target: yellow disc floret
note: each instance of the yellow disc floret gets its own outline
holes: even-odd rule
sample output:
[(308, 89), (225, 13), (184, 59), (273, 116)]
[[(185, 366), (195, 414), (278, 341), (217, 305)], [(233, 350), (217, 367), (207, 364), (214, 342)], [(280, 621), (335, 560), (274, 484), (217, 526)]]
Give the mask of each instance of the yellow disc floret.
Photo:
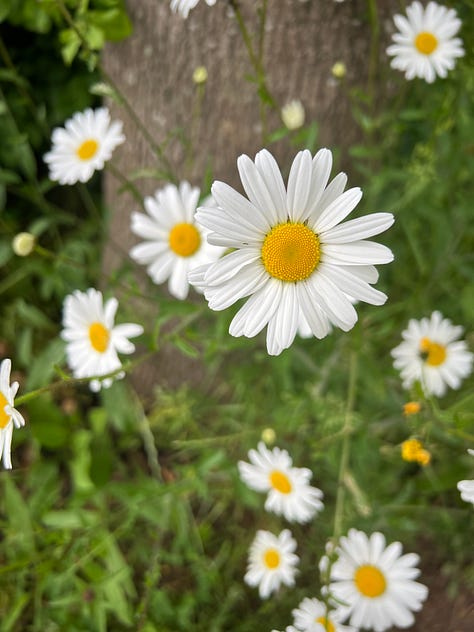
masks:
[(321, 624), (326, 632), (336, 632), (336, 628), (335, 627), (330, 620), (325, 617), (318, 617), (315, 622)]
[(421, 54), (428, 55), (432, 54), (438, 46), (438, 41), (436, 37), (432, 33), (428, 32), (420, 32), (415, 39), (415, 47)]
[(374, 598), (383, 594), (386, 589), (386, 581), (382, 572), (376, 567), (372, 565), (362, 565), (355, 572), (354, 580), (357, 588), (361, 594), (367, 597)]
[(89, 337), (91, 345), (96, 351), (100, 353), (104, 353), (107, 349), (109, 342), (110, 334), (106, 327), (102, 324), (98, 322), (95, 322), (90, 325), (89, 330)]
[(8, 424), (11, 418), (4, 410), (5, 406), (9, 404), (9, 403), (3, 393), (0, 390), (0, 429), (4, 429)]
[(279, 492), (283, 494), (289, 494), (292, 490), (292, 486), (290, 481), (286, 475), (282, 472), (277, 470), (273, 470), (270, 475), (270, 483), (272, 487)]
[(79, 158), (84, 161), (89, 160), (94, 157), (98, 149), (99, 145), (97, 141), (93, 139), (87, 139), (80, 145), (76, 152)]
[(264, 563), (267, 568), (272, 569), (277, 568), (280, 564), (280, 555), (278, 551), (274, 549), (267, 549), (264, 554)]
[(169, 234), (169, 244), (172, 251), (176, 254), (182, 257), (188, 257), (194, 254), (199, 249), (201, 242), (201, 237), (199, 232), (195, 225), (188, 223), (179, 223), (172, 228)]
[(287, 222), (275, 226), (265, 237), (261, 251), (262, 261), (268, 273), (275, 278), (287, 282), (294, 282), (303, 280), (309, 277), (316, 268), (320, 260), (320, 244), (318, 236), (304, 224), (299, 222)]
[(420, 355), (423, 361), (427, 364), (431, 366), (438, 366), (444, 363), (446, 359), (446, 347), (438, 343), (431, 341), (429, 338), (425, 337), (420, 340)]

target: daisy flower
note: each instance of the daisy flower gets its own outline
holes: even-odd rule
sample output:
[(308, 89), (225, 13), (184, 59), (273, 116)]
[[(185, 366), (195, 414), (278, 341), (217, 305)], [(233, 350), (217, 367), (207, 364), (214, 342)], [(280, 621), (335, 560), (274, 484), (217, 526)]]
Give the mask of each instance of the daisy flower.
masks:
[(428, 593), (427, 587), (413, 580), (421, 573), (415, 566), (419, 561), (419, 556), (413, 553), (402, 555), (402, 546), (400, 542), (394, 542), (387, 546), (384, 535), (376, 531), (368, 537), (365, 533), (351, 528), (347, 537), (342, 537), (337, 548), (338, 558), (331, 568), (331, 582), (329, 590), (332, 597), (343, 604), (338, 610), (342, 620), (350, 616), (350, 624), (356, 628), (370, 628), (377, 632), (382, 632), (394, 626), (404, 628), (411, 626), (414, 621), (413, 611), (419, 611)]
[(262, 599), (268, 598), (272, 592), (277, 591), (282, 583), (288, 586), (293, 586), (295, 582), (296, 566), (300, 560), (294, 552), (297, 545), (289, 530), (285, 529), (277, 536), (268, 531), (259, 530), (250, 548), (249, 554), (248, 567), (244, 580), (249, 586), (259, 587), (259, 594)]
[(25, 425), (25, 421), (23, 417), (14, 407), (14, 398), (18, 390), (19, 386), (18, 382), (14, 382), (10, 385), (11, 359), (4, 359), (0, 365), (0, 457), (3, 457), (3, 465), (5, 469), (12, 469), (11, 456), (11, 446), (13, 430), (13, 426), (19, 428)]
[[(190, 10), (196, 7), (200, 0), (171, 0), (170, 6), (172, 11), (180, 13), (183, 18), (187, 18)], [(213, 6), (216, 2), (216, 0), (205, 0), (208, 6)]]
[(448, 387), (455, 389), (460, 387), (462, 379), (468, 376), (471, 372), (474, 355), (468, 351), (466, 341), (455, 340), (463, 333), (463, 328), (459, 326), (453, 326), (449, 319), (444, 319), (439, 311), (434, 311), (430, 318), (424, 318), (419, 321), (413, 319), (409, 321), (407, 329), (402, 332), (403, 342), (391, 351), (395, 368), (400, 370), (404, 388), (408, 389), (418, 380), (421, 384), (425, 393), (440, 397), (444, 395)]
[(49, 176), (51, 180), (57, 181), (61, 184), (73, 184), (77, 182), (87, 182), (96, 170), (102, 170), (105, 162), (110, 159), (114, 149), (125, 140), (122, 130), (122, 122), (118, 121), (111, 122), (108, 108), (101, 108), (94, 110), (88, 108), (83, 112), (77, 113), (65, 123), (65, 127), (54, 129), (52, 135), (52, 150), (44, 156), (44, 160), (49, 166), (50, 171)]
[[(457, 487), (461, 494), (461, 498), (466, 502), (471, 502), (474, 506), (474, 480), (462, 480), (457, 483)], [(469, 448), (468, 453), (474, 456), (474, 450)]]
[(293, 522), (305, 523), (312, 519), (323, 507), (321, 500), (323, 494), (321, 490), (308, 485), (313, 473), (308, 469), (292, 467), (292, 460), (287, 451), (276, 447), (269, 451), (263, 442), (259, 442), (257, 450), (250, 450), (248, 454), (251, 464), (240, 460), (238, 466), (240, 477), (251, 489), (262, 492), (269, 492), (265, 504), (265, 509), (278, 515), (283, 515), (288, 521)]
[(454, 9), (449, 9), (434, 2), (429, 2), (425, 8), (420, 2), (416, 1), (406, 8), (407, 17), (398, 14), (393, 17), (399, 31), (392, 36), (395, 43), (388, 47), (387, 54), (393, 56), (391, 66), (404, 72), (408, 80), (418, 77), (432, 83), (437, 76), (444, 78), (449, 70), (454, 69), (455, 59), (464, 55), (461, 39), (454, 37), (462, 25)]
[[(145, 198), (144, 203), (147, 214), (134, 212), (131, 217), (131, 230), (137, 235), (147, 240), (131, 248), (130, 256), (139, 263), (147, 266), (147, 271), (154, 283), (160, 284), (168, 280), (168, 289), (173, 296), (182, 300), (186, 298), (189, 290), (188, 273), (197, 266), (216, 261), (223, 253), (225, 249), (208, 243), (206, 237), (209, 231), (198, 224), (194, 217), (200, 193), (199, 188), (190, 186), (185, 180), (177, 187), (171, 184), (155, 192), (155, 196)], [(212, 198), (206, 198), (205, 203), (212, 206)]]
[[(298, 632), (298, 630), (292, 626), (290, 625), (285, 628), (284, 632)], [(279, 631), (274, 629), (272, 632), (279, 632)]]
[(334, 609), (328, 613), (326, 605), (322, 602), (315, 598), (306, 598), (299, 604), (298, 608), (292, 611), (295, 627), (302, 632), (357, 632), (353, 627), (340, 624), (342, 620), (341, 613)]
[(392, 252), (384, 246), (365, 239), (387, 229), (393, 222), (393, 215), (386, 213), (377, 213), (339, 224), (357, 205), (362, 195), (360, 189), (354, 188), (344, 192), (347, 176), (341, 172), (327, 185), (332, 164), (332, 153), (322, 148), (313, 159), (309, 151), (299, 152), (293, 162), (286, 189), (277, 162), (267, 150), (259, 151), (254, 162), (245, 154), (238, 159), (238, 169), (248, 200), (223, 182), (214, 182), (211, 192), (219, 208), (199, 207), (196, 217), (198, 221), (212, 231), (208, 238), (209, 242), (233, 250), (215, 263), (197, 268), (189, 276), (191, 283), (203, 289), (211, 309), (222, 310), (244, 297), (250, 297), (233, 318), (229, 330), (231, 335), (253, 337), (267, 325), (267, 350), (272, 355), (277, 355), (292, 344), (303, 315), (314, 336), (324, 338), (333, 324), (347, 332), (357, 322), (357, 313), (348, 296), (376, 305), (382, 305), (388, 297), (370, 286), (379, 278), (374, 264), (387, 263), (393, 260)]
[[(122, 364), (116, 352), (130, 354), (135, 351), (135, 347), (127, 338), (142, 335), (143, 329), (141, 325), (128, 323), (114, 326), (115, 313), (118, 307), (118, 301), (114, 298), (109, 299), (103, 305), (103, 297), (100, 291), (91, 288), (84, 292), (77, 290), (65, 298), (63, 310), (63, 330), (60, 335), (67, 343), (66, 350), (67, 362), (76, 378), (95, 377), (111, 373), (121, 368)], [(113, 378), (109, 377), (103, 380), (97, 379), (90, 380), (90, 389), (95, 392), (99, 391), (101, 387), (108, 388), (113, 383)], [(125, 376), (122, 371), (113, 377), (119, 379)]]

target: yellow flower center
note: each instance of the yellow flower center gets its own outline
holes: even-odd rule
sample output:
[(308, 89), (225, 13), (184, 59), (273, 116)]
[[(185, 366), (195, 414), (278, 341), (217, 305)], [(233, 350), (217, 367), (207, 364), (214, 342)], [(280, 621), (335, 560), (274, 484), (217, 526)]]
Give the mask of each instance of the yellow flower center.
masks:
[(405, 403), (403, 407), (403, 412), (405, 416), (408, 416), (416, 414), (421, 410), (421, 406), (419, 402), (411, 401), (406, 403)]
[(4, 407), (9, 403), (6, 398), (2, 392), (0, 392), (0, 429), (2, 429), (6, 427), (10, 421), (11, 417), (4, 411)]
[(422, 445), (420, 441), (416, 439), (410, 439), (403, 442), (401, 447), (401, 451), (402, 459), (406, 461), (416, 461), (419, 453), (422, 449)]
[(267, 568), (272, 569), (277, 568), (280, 564), (280, 555), (278, 551), (274, 549), (267, 549), (264, 554), (264, 563)]
[(336, 628), (335, 627), (330, 620), (325, 617), (321, 617), (316, 618), (316, 623), (317, 623), (321, 624), (324, 628), (326, 632), (336, 632)]
[(90, 160), (96, 153), (98, 149), (99, 145), (97, 141), (93, 139), (87, 139), (80, 145), (76, 152), (77, 156), (83, 161)]
[(273, 488), (279, 492), (283, 494), (289, 494), (292, 490), (292, 486), (290, 481), (286, 475), (282, 472), (277, 470), (273, 470), (270, 475), (270, 483)]
[(444, 363), (446, 359), (446, 347), (430, 340), (429, 338), (425, 337), (420, 340), (420, 355), (423, 361), (427, 364), (431, 366), (438, 366)]
[(90, 325), (89, 330), (89, 336), (92, 347), (99, 353), (104, 353), (108, 347), (110, 336), (109, 332), (100, 322), (95, 322)]
[(320, 260), (320, 244), (318, 236), (304, 224), (299, 222), (287, 222), (275, 226), (265, 237), (261, 252), (262, 260), (266, 270), (273, 277), (286, 282), (294, 282), (303, 280), (309, 277), (316, 268)]
[(374, 598), (383, 594), (386, 589), (386, 581), (382, 572), (376, 567), (372, 565), (363, 565), (358, 568), (355, 574), (354, 580), (357, 588), (361, 594), (367, 597)]
[(415, 39), (415, 47), (420, 53), (425, 55), (429, 55), (434, 52), (438, 45), (438, 41), (436, 37), (432, 33), (428, 32), (420, 32)]
[(169, 244), (172, 251), (178, 255), (184, 257), (188, 257), (194, 254), (199, 249), (201, 242), (201, 236), (195, 225), (188, 223), (179, 223), (172, 228), (169, 234)]

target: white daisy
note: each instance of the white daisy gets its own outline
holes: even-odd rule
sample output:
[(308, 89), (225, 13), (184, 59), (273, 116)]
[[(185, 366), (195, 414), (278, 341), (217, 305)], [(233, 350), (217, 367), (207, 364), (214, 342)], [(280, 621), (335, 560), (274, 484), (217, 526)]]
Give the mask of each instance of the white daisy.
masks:
[[(170, 6), (172, 11), (180, 13), (183, 18), (187, 18), (190, 10), (196, 7), (200, 0), (171, 0)], [(216, 0), (205, 0), (208, 6), (213, 6), (216, 2)]]
[(340, 612), (336, 610), (332, 610), (328, 613), (326, 605), (322, 602), (315, 598), (306, 598), (299, 604), (298, 608), (292, 611), (295, 627), (302, 632), (356, 632), (355, 628), (340, 624), (343, 619)]
[(449, 70), (455, 67), (455, 59), (464, 55), (461, 39), (453, 37), (461, 26), (461, 22), (457, 17), (456, 11), (430, 1), (426, 7), (416, 0), (406, 9), (407, 17), (398, 14), (393, 17), (399, 31), (392, 36), (395, 43), (388, 47), (387, 53), (394, 57), (391, 62), (391, 66), (404, 72), (408, 80), (418, 77), (424, 79), (431, 84), (437, 76), (444, 78)]
[(430, 319), (424, 318), (419, 321), (413, 319), (409, 321), (407, 329), (402, 332), (403, 342), (390, 352), (394, 359), (394, 367), (400, 370), (404, 388), (409, 388), (418, 380), (426, 393), (440, 397), (444, 395), (448, 387), (455, 389), (460, 387), (462, 379), (468, 376), (471, 372), (474, 355), (468, 351), (466, 341), (455, 340), (463, 333), (463, 328), (459, 326), (453, 326), (449, 319), (444, 319), (440, 312), (436, 311), (431, 314)]
[(350, 624), (357, 628), (370, 628), (377, 632), (382, 632), (394, 626), (404, 628), (411, 626), (414, 621), (413, 611), (419, 611), (428, 593), (428, 589), (423, 585), (413, 580), (420, 575), (419, 569), (414, 567), (419, 563), (419, 556), (413, 553), (402, 555), (402, 546), (400, 542), (394, 542), (387, 546), (384, 535), (376, 531), (368, 537), (365, 533), (351, 528), (347, 537), (341, 537), (337, 548), (338, 558), (331, 568), (331, 582), (329, 589), (332, 598), (345, 605), (338, 608), (342, 620), (350, 616)]
[(101, 108), (94, 110), (89, 108), (82, 112), (75, 113), (73, 117), (66, 121), (64, 128), (57, 128), (53, 130), (52, 137), (53, 148), (44, 157), (45, 162), (49, 165), (50, 172), (49, 176), (51, 180), (57, 181), (61, 184), (73, 184), (77, 182), (87, 182), (96, 170), (102, 170), (105, 162), (110, 159), (114, 149), (125, 140), (122, 130), (122, 122), (118, 121), (111, 122), (108, 108)]
[(259, 594), (262, 599), (269, 597), (272, 592), (277, 591), (282, 583), (288, 586), (293, 586), (295, 582), (296, 566), (300, 560), (294, 552), (297, 545), (289, 530), (285, 529), (277, 536), (268, 531), (260, 530), (258, 531), (249, 551), (248, 570), (243, 580), (250, 586), (259, 588)]
[(11, 446), (13, 430), (13, 426), (19, 428), (25, 425), (25, 421), (23, 417), (14, 407), (14, 398), (18, 390), (19, 386), (18, 382), (14, 382), (10, 385), (11, 359), (4, 359), (0, 365), (0, 458), (3, 454), (3, 465), (5, 469), (12, 469), (11, 456)]
[[(290, 625), (285, 628), (284, 632), (299, 632), (294, 627)], [(272, 632), (280, 632), (277, 630), (273, 629)]]
[[(466, 502), (471, 502), (474, 506), (474, 480), (462, 480), (457, 483), (457, 487), (461, 494), (461, 498)], [(469, 448), (468, 453), (474, 456), (474, 450)]]
[[(144, 203), (147, 214), (134, 212), (131, 217), (131, 230), (146, 241), (133, 247), (130, 252), (130, 256), (139, 263), (147, 266), (147, 273), (156, 284), (160, 284), (168, 279), (168, 291), (178, 299), (186, 299), (189, 290), (188, 275), (189, 271), (200, 265), (216, 261), (223, 253), (225, 249), (208, 243), (206, 237), (209, 231), (200, 226), (195, 220), (195, 213), (200, 193), (199, 188), (190, 186), (185, 180), (179, 187), (168, 183), (163, 189), (155, 191), (155, 197), (146, 197)], [(212, 205), (212, 198), (206, 198), (206, 204)]]
[(286, 189), (276, 161), (267, 150), (258, 152), (254, 163), (246, 154), (238, 158), (238, 167), (243, 186), (249, 198), (245, 198), (223, 182), (214, 182), (211, 192), (219, 208), (199, 208), (195, 218), (212, 231), (208, 238), (210, 243), (234, 249), (216, 263), (198, 268), (189, 275), (191, 283), (203, 289), (211, 309), (222, 310), (244, 297), (250, 297), (233, 318), (229, 330), (231, 335), (253, 337), (267, 325), (267, 349), (270, 354), (277, 355), (293, 343), (302, 313), (314, 336), (321, 339), (329, 333), (331, 323), (347, 332), (357, 322), (357, 314), (347, 295), (375, 305), (383, 304), (388, 297), (370, 286), (379, 276), (373, 264), (388, 263), (393, 259), (392, 252), (384, 246), (365, 239), (387, 229), (393, 222), (393, 215), (386, 213), (376, 213), (338, 225), (356, 206), (363, 193), (356, 187), (343, 193), (347, 177), (340, 172), (327, 187), (333, 157), (329, 150), (321, 149), (313, 159), (307, 150), (298, 153), (292, 164)]
[(259, 442), (257, 450), (250, 450), (248, 454), (251, 464), (239, 460), (238, 467), (241, 479), (251, 488), (257, 491), (269, 492), (265, 503), (265, 509), (278, 515), (283, 515), (288, 521), (293, 522), (305, 523), (312, 519), (323, 507), (321, 500), (323, 494), (321, 490), (308, 485), (313, 473), (308, 469), (292, 467), (292, 460), (287, 451), (276, 447), (269, 451), (263, 442)]
[[(90, 288), (85, 293), (77, 290), (65, 298), (63, 310), (63, 330), (60, 336), (67, 342), (66, 351), (68, 364), (76, 378), (95, 377), (111, 373), (123, 366), (116, 352), (128, 354), (135, 352), (135, 347), (127, 338), (139, 336), (143, 333), (143, 326), (129, 323), (114, 326), (115, 313), (118, 307), (118, 301), (114, 298), (109, 299), (103, 305), (103, 297), (100, 291)], [(110, 377), (102, 380), (96, 379), (91, 380), (90, 385), (91, 390), (97, 392), (101, 387), (108, 388), (114, 380)], [(123, 378), (124, 372), (115, 375), (116, 379)]]

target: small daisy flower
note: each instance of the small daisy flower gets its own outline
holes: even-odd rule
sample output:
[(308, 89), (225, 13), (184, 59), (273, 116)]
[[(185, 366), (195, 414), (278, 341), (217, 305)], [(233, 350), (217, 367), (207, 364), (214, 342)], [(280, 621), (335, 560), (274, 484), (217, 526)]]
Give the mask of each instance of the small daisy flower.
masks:
[(429, 464), (431, 460), (431, 455), (429, 451), (423, 448), (423, 444), (419, 440), (415, 439), (409, 439), (401, 443), (401, 453), (402, 459), (408, 462), (416, 462), (421, 465), (425, 466)]
[(406, 416), (411, 416), (419, 413), (421, 409), (421, 404), (415, 401), (411, 401), (406, 403), (403, 406), (403, 414)]
[(338, 558), (331, 568), (331, 582), (329, 590), (332, 597), (343, 604), (338, 610), (342, 620), (350, 616), (350, 624), (356, 628), (370, 628), (377, 632), (382, 632), (394, 626), (404, 628), (411, 626), (414, 622), (413, 612), (419, 611), (428, 594), (428, 588), (414, 580), (421, 572), (415, 567), (419, 562), (419, 556), (413, 553), (402, 555), (402, 546), (400, 542), (394, 542), (387, 546), (384, 535), (376, 531), (368, 537), (365, 533), (351, 528), (347, 537), (341, 537), (337, 550)]
[(87, 182), (92, 176), (94, 172), (103, 168), (105, 162), (111, 158), (113, 150), (125, 140), (122, 130), (122, 122), (118, 121), (111, 122), (108, 108), (101, 108), (94, 110), (88, 108), (83, 112), (74, 114), (72, 118), (66, 121), (64, 128), (57, 128), (53, 130), (52, 138), (53, 148), (44, 157), (45, 162), (49, 165), (50, 172), (49, 176), (51, 180), (57, 181), (61, 184), (73, 184), (77, 182)]
[(292, 100), (282, 107), (281, 112), (281, 117), (284, 124), (289, 130), (294, 130), (298, 129), (304, 125), (305, 119), (305, 110), (303, 105), (300, 100)]
[[(76, 378), (95, 377), (111, 373), (119, 369), (122, 365), (117, 353), (131, 354), (135, 351), (135, 347), (127, 338), (139, 336), (143, 333), (143, 327), (137, 324), (128, 323), (114, 326), (115, 313), (118, 307), (118, 301), (114, 298), (109, 299), (103, 305), (103, 297), (100, 291), (90, 288), (85, 293), (77, 290), (65, 298), (63, 310), (63, 330), (60, 335), (67, 343), (66, 350), (67, 362)], [(99, 391), (101, 387), (109, 388), (114, 379), (110, 377), (102, 380), (94, 379), (90, 382), (90, 389), (95, 392)], [(125, 376), (122, 372), (114, 376), (117, 380)]]
[(431, 1), (425, 8), (420, 2), (416, 1), (406, 8), (407, 17), (398, 14), (393, 17), (399, 31), (392, 36), (395, 43), (388, 47), (387, 52), (392, 57), (391, 66), (404, 72), (408, 80), (418, 77), (432, 83), (437, 76), (444, 78), (449, 70), (453, 69), (455, 65), (455, 59), (464, 55), (464, 51), (461, 39), (454, 37), (462, 25), (454, 9), (450, 9)]
[(305, 598), (292, 612), (295, 627), (302, 632), (356, 632), (355, 628), (341, 624), (342, 618), (340, 612), (333, 610), (328, 613), (326, 605), (322, 602), (315, 598)]
[(243, 580), (250, 586), (259, 588), (259, 594), (262, 599), (268, 598), (272, 592), (277, 591), (282, 583), (292, 587), (295, 582), (296, 566), (300, 560), (294, 552), (297, 545), (289, 530), (285, 529), (277, 536), (267, 531), (262, 530), (258, 531), (249, 551), (248, 570)]
[[(471, 502), (474, 506), (474, 480), (462, 480), (457, 483), (457, 487), (461, 494), (461, 498), (466, 502)], [(468, 453), (474, 457), (474, 450), (469, 448)]]
[(11, 456), (11, 446), (13, 430), (13, 426), (19, 428), (25, 425), (25, 421), (23, 417), (14, 407), (14, 398), (18, 390), (19, 386), (18, 382), (14, 382), (10, 385), (11, 359), (4, 359), (0, 365), (0, 457), (2, 457), (4, 469), (12, 469)]
[(191, 283), (203, 289), (211, 309), (223, 310), (242, 298), (249, 297), (233, 319), (229, 329), (230, 335), (252, 337), (267, 326), (267, 350), (272, 355), (277, 355), (292, 344), (303, 317), (315, 337), (323, 338), (330, 332), (331, 323), (345, 331), (351, 330), (357, 320), (357, 313), (349, 297), (379, 306), (386, 301), (386, 295), (370, 286), (379, 278), (374, 264), (389, 263), (393, 258), (392, 252), (386, 247), (366, 239), (387, 229), (394, 221), (390, 213), (377, 213), (341, 223), (355, 208), (362, 196), (360, 189), (354, 188), (344, 192), (347, 176), (341, 172), (328, 184), (332, 163), (332, 153), (322, 148), (313, 159), (307, 150), (298, 153), (292, 164), (286, 189), (277, 162), (267, 150), (259, 151), (254, 162), (245, 154), (238, 159), (238, 169), (248, 200), (223, 182), (214, 182), (211, 192), (219, 208), (200, 207), (195, 218), (212, 232), (208, 238), (209, 242), (233, 250), (215, 263), (195, 269), (190, 275)]
[(292, 467), (292, 460), (287, 451), (276, 447), (269, 451), (263, 442), (259, 442), (257, 450), (250, 450), (248, 454), (251, 464), (240, 460), (238, 466), (240, 477), (251, 489), (262, 492), (269, 492), (265, 504), (265, 509), (278, 515), (282, 515), (290, 522), (306, 523), (314, 517), (323, 507), (322, 499), (323, 495), (321, 490), (308, 484), (313, 474), (309, 469)]
[(447, 387), (457, 389), (461, 386), (461, 381), (471, 373), (474, 355), (468, 351), (466, 342), (455, 340), (463, 333), (463, 328), (459, 326), (452, 326), (450, 319), (444, 319), (439, 311), (434, 311), (430, 318), (424, 318), (420, 321), (411, 319), (406, 330), (402, 332), (403, 342), (391, 351), (395, 368), (400, 370), (404, 388), (408, 389), (418, 380), (421, 384), (425, 393), (441, 397), (446, 393)]
[[(189, 292), (188, 273), (198, 266), (216, 261), (223, 253), (225, 249), (208, 243), (206, 237), (209, 231), (201, 226), (195, 220), (195, 213), (200, 193), (199, 188), (190, 186), (185, 180), (177, 187), (171, 184), (166, 185), (163, 189), (157, 190), (154, 197), (146, 197), (144, 203), (147, 214), (134, 212), (131, 217), (131, 230), (137, 235), (147, 240), (131, 248), (130, 256), (139, 263), (147, 266), (147, 271), (154, 283), (160, 284), (168, 280), (168, 289), (173, 296), (182, 300), (186, 298)], [(212, 198), (206, 198), (206, 203), (212, 206)]]
[[(200, 0), (171, 0), (170, 8), (174, 12), (178, 12), (183, 18), (187, 18), (190, 10), (196, 7)], [(207, 5), (212, 6), (216, 4), (216, 0), (205, 0)]]

